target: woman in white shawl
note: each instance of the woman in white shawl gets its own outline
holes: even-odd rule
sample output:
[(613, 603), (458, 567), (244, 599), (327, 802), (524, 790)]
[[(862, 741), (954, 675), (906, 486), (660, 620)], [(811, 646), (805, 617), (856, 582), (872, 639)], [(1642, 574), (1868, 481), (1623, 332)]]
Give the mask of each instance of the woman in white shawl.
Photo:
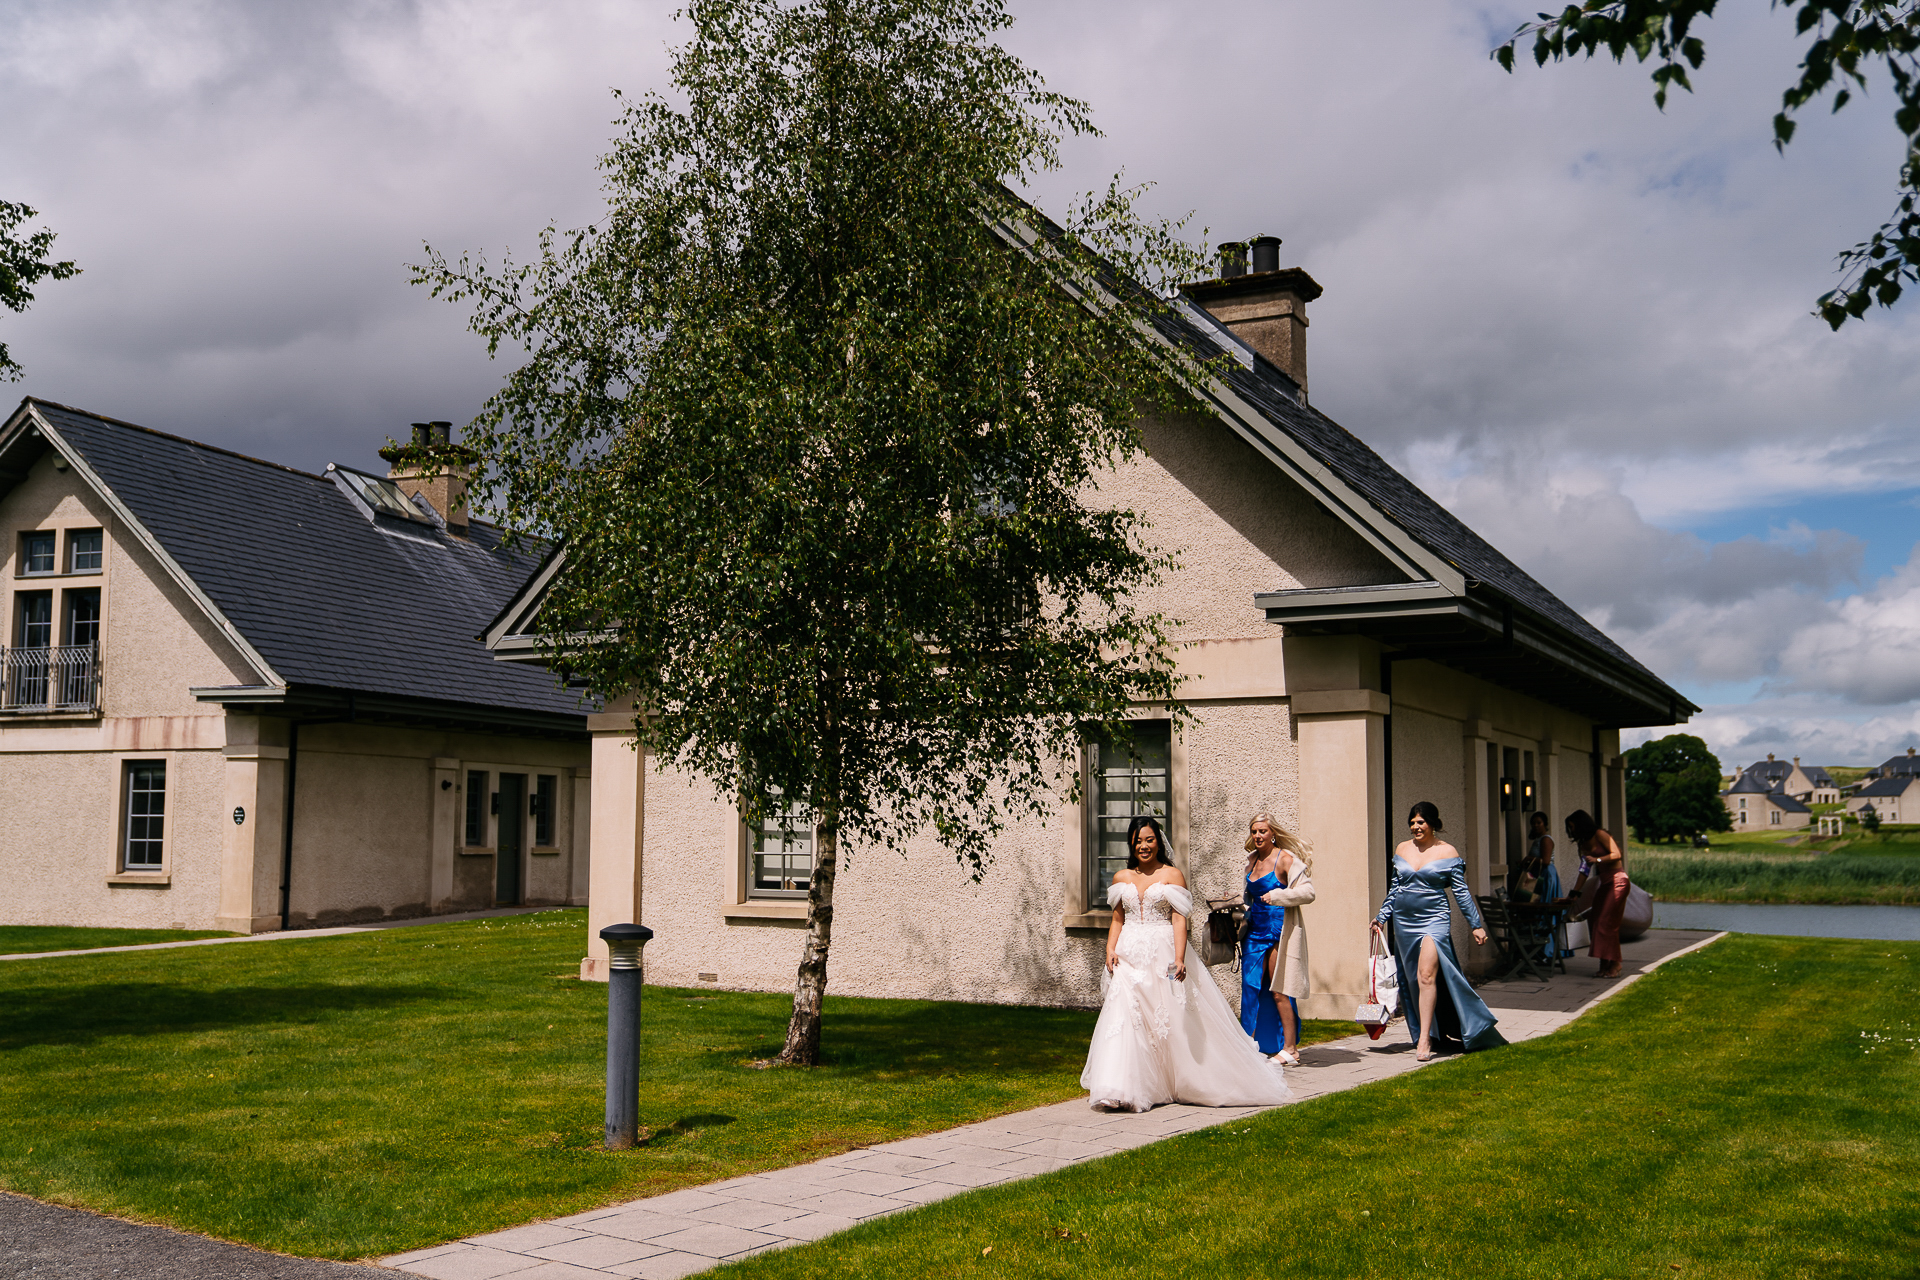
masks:
[(1291, 1098), (1280, 1065), (1262, 1057), (1254, 1041), (1241, 1028), (1204, 967), (1190, 978), (1186, 966), (1187, 923), (1193, 901), (1180, 871), (1168, 860), (1171, 850), (1156, 820), (1150, 817), (1134, 818), (1128, 833), (1129, 868), (1116, 874), (1108, 895), (1113, 912), (1106, 953), (1105, 997), (1081, 1079), (1096, 1109), (1141, 1111), (1171, 1101), (1210, 1106), (1275, 1105)]

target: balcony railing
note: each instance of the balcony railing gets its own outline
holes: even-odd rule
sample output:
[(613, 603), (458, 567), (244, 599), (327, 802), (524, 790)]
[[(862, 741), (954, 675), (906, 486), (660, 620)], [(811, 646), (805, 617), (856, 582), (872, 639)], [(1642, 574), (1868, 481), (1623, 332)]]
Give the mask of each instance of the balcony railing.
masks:
[(0, 649), (0, 711), (85, 712), (97, 709), (99, 688), (97, 650), (93, 644), (49, 647)]

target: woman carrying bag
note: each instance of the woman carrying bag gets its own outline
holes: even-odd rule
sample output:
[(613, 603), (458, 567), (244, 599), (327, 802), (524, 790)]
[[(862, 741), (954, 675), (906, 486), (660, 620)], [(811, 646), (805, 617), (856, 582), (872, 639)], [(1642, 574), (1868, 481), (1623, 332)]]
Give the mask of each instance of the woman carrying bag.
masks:
[(1272, 953), (1265, 985), (1273, 995), (1281, 1018), (1285, 1042), (1278, 1056), (1286, 1065), (1298, 1065), (1300, 1026), (1297, 1000), (1310, 994), (1307, 938), (1302, 907), (1315, 901), (1315, 891), (1311, 879), (1312, 847), (1278, 826), (1268, 814), (1255, 817), (1254, 823), (1266, 822), (1282, 852), (1280, 860), (1280, 886), (1263, 895), (1262, 902), (1285, 910), (1281, 935)]

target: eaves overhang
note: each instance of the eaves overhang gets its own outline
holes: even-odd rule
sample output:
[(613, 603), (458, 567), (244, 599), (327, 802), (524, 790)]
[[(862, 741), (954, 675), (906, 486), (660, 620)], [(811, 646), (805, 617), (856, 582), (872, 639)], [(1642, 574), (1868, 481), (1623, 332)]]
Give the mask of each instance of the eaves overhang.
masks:
[(1626, 663), (1559, 626), (1484, 589), (1455, 594), (1436, 581), (1275, 591), (1254, 597), (1269, 621), (1301, 635), (1359, 635), (1380, 643), (1395, 661), (1425, 659), (1570, 710), (1611, 728), (1680, 724), (1701, 709), (1645, 670)]
[(498, 707), (308, 685), (273, 686), (240, 685), (196, 687), (189, 690), (198, 703), (220, 705), (230, 713), (282, 717), (291, 719), (448, 730), (490, 732), (581, 741), (587, 740), (587, 709), (571, 714)]

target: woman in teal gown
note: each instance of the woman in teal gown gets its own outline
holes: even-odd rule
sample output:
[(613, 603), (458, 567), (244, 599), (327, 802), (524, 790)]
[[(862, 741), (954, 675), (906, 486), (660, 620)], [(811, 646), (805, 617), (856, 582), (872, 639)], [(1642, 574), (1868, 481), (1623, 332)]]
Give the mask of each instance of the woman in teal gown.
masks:
[[(1391, 924), (1390, 942), (1397, 964), (1403, 1010), (1421, 1062), (1432, 1058), (1434, 1041), (1447, 1048), (1471, 1051), (1507, 1044), (1496, 1028), (1496, 1019), (1466, 979), (1453, 949), (1449, 895), (1458, 903), (1478, 946), (1488, 942), (1483, 920), (1466, 884), (1464, 863), (1455, 849), (1440, 839), (1441, 818), (1432, 802), (1415, 803), (1408, 816), (1412, 837), (1395, 851), (1388, 893), (1373, 926), (1377, 930)], [(1406, 998), (1417, 987), (1417, 999)]]

